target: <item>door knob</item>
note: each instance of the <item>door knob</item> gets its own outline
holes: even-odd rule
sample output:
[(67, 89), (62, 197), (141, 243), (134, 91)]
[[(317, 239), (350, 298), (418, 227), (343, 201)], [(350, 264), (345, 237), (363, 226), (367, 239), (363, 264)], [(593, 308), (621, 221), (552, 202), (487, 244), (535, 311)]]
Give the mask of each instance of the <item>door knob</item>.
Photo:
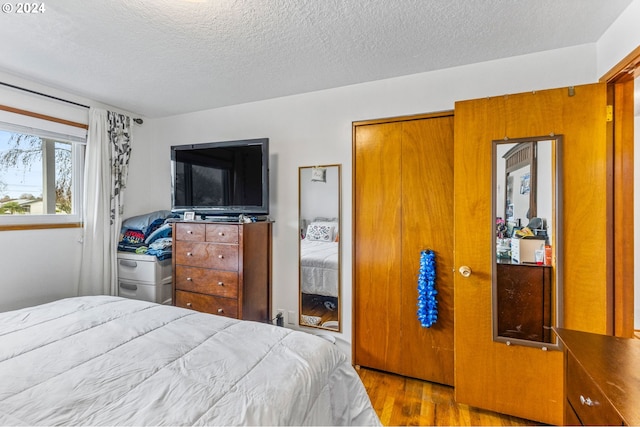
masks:
[(472, 271), (470, 267), (466, 266), (461, 266), (458, 271), (464, 277), (468, 277), (471, 275)]

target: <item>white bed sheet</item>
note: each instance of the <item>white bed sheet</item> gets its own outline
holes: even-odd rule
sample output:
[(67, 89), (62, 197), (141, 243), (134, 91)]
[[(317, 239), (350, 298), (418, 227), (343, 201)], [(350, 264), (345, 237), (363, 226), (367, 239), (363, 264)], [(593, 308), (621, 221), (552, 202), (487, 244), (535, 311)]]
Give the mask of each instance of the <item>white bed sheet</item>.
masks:
[(338, 242), (310, 241), (306, 239), (301, 239), (301, 285), (302, 293), (334, 297), (338, 297), (338, 285), (339, 281), (338, 274)]
[(102, 296), (72, 298), (30, 308), (0, 314), (0, 425), (344, 425), (348, 424), (379, 425), (379, 421), (357, 374), (342, 352), (326, 340), (306, 333), (255, 322), (241, 321), (174, 307), (115, 297)]

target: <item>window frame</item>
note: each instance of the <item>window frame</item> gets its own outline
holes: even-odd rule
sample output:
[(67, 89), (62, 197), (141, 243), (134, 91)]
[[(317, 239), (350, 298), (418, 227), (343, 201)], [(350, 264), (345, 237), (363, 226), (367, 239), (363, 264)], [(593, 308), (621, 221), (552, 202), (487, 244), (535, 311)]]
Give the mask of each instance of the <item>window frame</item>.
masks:
[(62, 142), (68, 142), (72, 144), (72, 165), (73, 169), (72, 184), (72, 214), (14, 215), (0, 215), (0, 231), (9, 230), (43, 229), (60, 228), (74, 228), (82, 226), (83, 218), (83, 200), (84, 166), (88, 125), (2, 105), (0, 105), (0, 129), (11, 132), (27, 133), (39, 136), (45, 139), (57, 139), (51, 134), (57, 134)]

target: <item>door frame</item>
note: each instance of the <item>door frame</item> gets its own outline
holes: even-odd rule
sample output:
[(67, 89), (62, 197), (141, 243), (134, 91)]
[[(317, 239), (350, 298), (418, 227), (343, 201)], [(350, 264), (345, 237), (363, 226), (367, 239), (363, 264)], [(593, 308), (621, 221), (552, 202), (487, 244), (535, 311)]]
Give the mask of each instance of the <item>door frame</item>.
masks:
[(607, 83), (607, 102), (613, 116), (607, 130), (613, 143), (613, 236), (612, 249), (614, 253), (613, 278), (613, 326), (612, 335), (630, 338), (634, 336), (634, 321), (635, 317), (634, 302), (635, 285), (634, 270), (634, 127), (634, 79), (640, 75), (640, 46), (638, 46), (604, 75), (600, 78), (600, 82)]

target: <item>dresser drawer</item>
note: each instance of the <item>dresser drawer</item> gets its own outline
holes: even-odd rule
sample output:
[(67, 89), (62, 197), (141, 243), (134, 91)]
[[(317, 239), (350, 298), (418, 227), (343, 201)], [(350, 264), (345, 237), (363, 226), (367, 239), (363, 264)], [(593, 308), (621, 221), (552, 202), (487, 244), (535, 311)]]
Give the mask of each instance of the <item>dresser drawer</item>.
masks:
[(239, 229), (237, 225), (221, 224), (206, 224), (206, 242), (222, 243), (226, 243), (237, 244), (239, 241)]
[(623, 421), (596, 385), (571, 353), (567, 352), (567, 385), (566, 387), (567, 399), (583, 425), (623, 425)]
[(176, 270), (175, 284), (176, 289), (220, 296), (230, 298), (236, 298), (238, 295), (238, 272), (207, 269), (177, 265)]
[(131, 281), (123, 279), (118, 279), (118, 296), (126, 298), (134, 299), (158, 303), (159, 304), (167, 304), (171, 302), (171, 284), (170, 280), (155, 284), (147, 284), (137, 281)]
[(174, 248), (174, 255), (176, 260), (176, 264), (214, 269), (218, 269), (232, 271), (238, 271), (238, 246), (236, 245), (205, 243), (193, 242), (182, 242)]
[(580, 421), (575, 412), (570, 404), (567, 403), (563, 406), (565, 406), (564, 416), (564, 420), (563, 425), (566, 426), (580, 426), (582, 425)]
[(237, 300), (201, 294), (176, 290), (176, 306), (191, 309), (202, 312), (220, 315), (228, 317), (237, 318), (238, 316), (238, 305)]
[(149, 284), (155, 284), (166, 280), (170, 280), (171, 276), (171, 259), (159, 260), (153, 256), (119, 252), (117, 255), (117, 266), (118, 278), (124, 280), (142, 282)]
[(194, 241), (205, 242), (206, 224), (189, 223), (174, 223), (174, 232), (176, 240), (181, 241)]

